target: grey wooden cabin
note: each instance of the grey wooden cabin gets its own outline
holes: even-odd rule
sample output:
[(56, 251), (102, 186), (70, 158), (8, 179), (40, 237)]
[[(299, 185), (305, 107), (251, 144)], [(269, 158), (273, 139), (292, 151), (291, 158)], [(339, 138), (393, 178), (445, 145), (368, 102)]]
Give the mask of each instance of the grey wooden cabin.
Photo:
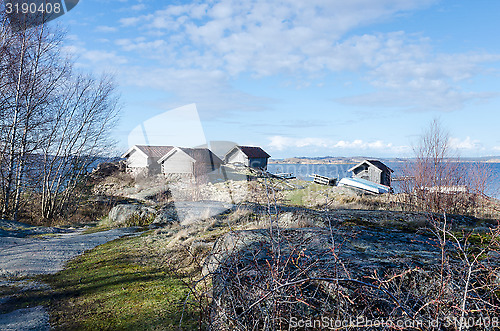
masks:
[(158, 164), (158, 160), (173, 149), (173, 146), (153, 146), (139, 145), (135, 145), (122, 155), (122, 158), (126, 158), (127, 172), (135, 176), (140, 174), (145, 175), (154, 175), (160, 173), (160, 165)]
[(241, 164), (249, 167), (263, 169), (267, 169), (268, 160), (271, 156), (263, 150), (263, 149), (259, 147), (243, 146), (236, 146), (229, 151), (226, 155), (224, 160), (226, 164)]
[(355, 166), (349, 169), (348, 171), (353, 173), (353, 178), (358, 178), (367, 180), (375, 183), (380, 184), (391, 187), (391, 175), (394, 171), (381, 162), (377, 160), (364, 160)]
[(198, 177), (203, 176), (218, 170), (223, 163), (224, 162), (207, 148), (188, 148), (176, 147), (159, 159), (157, 163), (161, 165), (161, 172), (166, 176), (173, 175), (177, 175)]

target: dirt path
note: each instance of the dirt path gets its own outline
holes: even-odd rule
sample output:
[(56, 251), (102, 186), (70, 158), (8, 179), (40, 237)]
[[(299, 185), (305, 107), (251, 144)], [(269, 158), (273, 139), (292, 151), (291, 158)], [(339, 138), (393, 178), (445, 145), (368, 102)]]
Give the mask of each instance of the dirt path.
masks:
[[(23, 287), (20, 283), (26, 283), (26, 280), (20, 281), (11, 280), (20, 277), (24, 278), (42, 274), (51, 274), (63, 269), (65, 262), (89, 249), (126, 235), (134, 233), (134, 229), (128, 228), (121, 228), (107, 231), (89, 234), (81, 234), (82, 230), (70, 230), (48, 239), (32, 238), (17, 236), (15, 231), (11, 231), (0, 236), (0, 285), (20, 287), (20, 291), (29, 291), (30, 288)], [(50, 330), (48, 313), (44, 307), (38, 306), (10, 311), (4, 314), (0, 314), (0, 330)], [(0, 311), (4, 311), (1, 306), (9, 302), (10, 297), (0, 297)], [(44, 286), (42, 283), (36, 286)]]

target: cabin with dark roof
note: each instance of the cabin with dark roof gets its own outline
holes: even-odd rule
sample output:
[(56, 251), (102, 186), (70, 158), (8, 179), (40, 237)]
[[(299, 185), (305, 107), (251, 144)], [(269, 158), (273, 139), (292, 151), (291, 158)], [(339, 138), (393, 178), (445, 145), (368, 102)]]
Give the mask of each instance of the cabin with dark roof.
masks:
[(358, 178), (367, 180), (375, 183), (380, 184), (391, 187), (391, 175), (394, 171), (381, 162), (377, 160), (364, 160), (355, 166), (349, 169), (348, 171), (353, 173), (353, 178)]
[(120, 157), (126, 158), (127, 172), (135, 176), (140, 174), (147, 175), (154, 175), (160, 173), (160, 165), (158, 164), (158, 160), (173, 149), (173, 146), (153, 146), (139, 145), (135, 145)]
[(157, 161), (161, 168), (161, 173), (168, 177), (172, 175), (188, 176), (198, 178), (215, 171), (218, 171), (223, 163), (224, 162), (207, 148), (189, 148), (175, 147)]
[(224, 160), (226, 164), (241, 164), (250, 167), (254, 168), (267, 169), (268, 160), (271, 156), (263, 150), (263, 149), (259, 147), (243, 146), (236, 146), (228, 152), (225, 157)]

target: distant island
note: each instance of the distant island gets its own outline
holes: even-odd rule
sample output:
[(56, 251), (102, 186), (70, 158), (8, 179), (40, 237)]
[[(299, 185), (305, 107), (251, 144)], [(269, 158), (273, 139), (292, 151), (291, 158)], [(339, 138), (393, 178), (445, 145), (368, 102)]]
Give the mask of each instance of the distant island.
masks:
[[(353, 157), (339, 157), (327, 156), (325, 157), (295, 157), (280, 159), (269, 159), (269, 164), (356, 164), (364, 160), (369, 159), (375, 159), (372, 157), (359, 156)], [(471, 162), (494, 163), (500, 163), (500, 156), (488, 156), (484, 157), (462, 157), (458, 160), (461, 162)], [(414, 158), (376, 158), (383, 162), (403, 162), (408, 161)]]

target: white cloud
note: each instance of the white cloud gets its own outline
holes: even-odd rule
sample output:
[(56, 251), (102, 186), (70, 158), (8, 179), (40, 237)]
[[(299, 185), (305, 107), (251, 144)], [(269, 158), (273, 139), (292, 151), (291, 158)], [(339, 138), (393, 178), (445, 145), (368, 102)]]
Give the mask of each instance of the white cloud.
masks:
[(269, 147), (279, 150), (282, 150), (288, 148), (293, 148), (312, 147), (310, 146), (319, 147), (328, 147), (332, 146), (332, 141), (328, 139), (318, 138), (293, 138), (281, 136), (273, 136), (268, 139), (270, 140)]
[(337, 142), (333, 147), (335, 148), (352, 149), (390, 149), (394, 146), (390, 143), (387, 144), (380, 140), (379, 140), (372, 142), (365, 142), (362, 140), (357, 139), (351, 142), (342, 140)]
[(119, 20), (119, 21), (123, 27), (133, 26), (137, 24), (138, 22), (142, 21), (143, 18), (141, 17), (130, 17), (128, 18), (123, 18)]
[(62, 52), (66, 54), (66, 55), (73, 56), (77, 54), (79, 52), (80, 48), (78, 46), (72, 45), (62, 46)]
[[(363, 50), (350, 56), (358, 59), (360, 65), (364, 66), (368, 71), (367, 81), (376, 88), (376, 92), (337, 99), (341, 103), (353, 105), (393, 107), (404, 108), (414, 110), (441, 110), (448, 111), (462, 108), (467, 102), (484, 100), (496, 96), (498, 93), (467, 91), (461, 87), (460, 83), (486, 71), (484, 66), (488, 63), (500, 61), (500, 54), (475, 53), (457, 54), (446, 54), (433, 52), (426, 39), (413, 36), (400, 32), (382, 35), (357, 37), (353, 38), (353, 49)], [(351, 53), (344, 50), (344, 54)]]
[(106, 33), (110, 33), (118, 31), (118, 28), (109, 26), (101, 25), (99, 27), (98, 25), (95, 29), (96, 32)]
[(493, 150), (498, 151), (500, 151), (500, 146), (497, 146), (493, 147)]
[(146, 5), (142, 3), (139, 4), (135, 5), (134, 5), (130, 8), (131, 10), (136, 11), (140, 11), (146, 8)]
[(479, 140), (471, 139), (468, 135), (466, 138), (462, 140), (458, 138), (452, 137), (449, 140), (450, 146), (455, 149), (464, 150), (474, 150), (478, 151), (484, 148), (483, 147), (483, 146)]
[(120, 64), (125, 64), (129, 61), (124, 57), (116, 54), (116, 52), (101, 51), (95, 50), (89, 50), (81, 53), (80, 56), (84, 59), (94, 63), (99, 62), (105, 62), (113, 65)]
[(331, 139), (310, 137), (302, 138), (296, 138), (280, 136), (276, 135), (268, 138), (270, 142), (268, 145), (271, 149), (282, 151), (287, 149), (306, 148), (320, 148), (324, 150), (325, 155), (329, 152), (337, 150), (349, 151), (361, 151), (394, 152), (401, 153), (410, 151), (408, 146), (395, 146), (391, 143), (386, 143), (380, 140), (370, 142), (366, 142), (362, 140), (345, 141), (345, 140), (336, 141)]
[(138, 53), (157, 61), (159, 66), (180, 69), (206, 71), (208, 75), (215, 71), (224, 73), (230, 78), (244, 73), (259, 77), (285, 73), (300, 81), (332, 72), (345, 71), (356, 71), (365, 75), (365, 80), (375, 88), (375, 92), (336, 100), (341, 103), (353, 105), (394, 107), (415, 110), (453, 110), (461, 108), (468, 102), (489, 99), (497, 94), (480, 91), (468, 91), (459, 84), (485, 71), (484, 67), (487, 63), (500, 61), (500, 55), (481, 53), (451, 54), (434, 52), (428, 39), (419, 35), (410, 35), (402, 31), (390, 33), (369, 35), (355, 35), (345, 39), (346, 33), (357, 27), (363, 26), (430, 5), (437, 1), (357, 0), (353, 1), (293, 0), (284, 2), (229, 0), (218, 0), (213, 2), (181, 5), (170, 5), (151, 14), (134, 17), (124, 18), (120, 21), (123, 27), (135, 26), (137, 31), (143, 31), (141, 40), (134, 38), (118, 40), (117, 44), (125, 51)]
[(185, 58), (186, 53), (195, 53), (202, 48), (197, 57), (191, 58), (194, 66), (202, 60), (221, 59), (211, 65), (235, 75), (249, 71), (253, 74), (262, 76), (274, 74), (278, 72), (319, 71), (326, 69), (341, 70), (351, 67), (357, 67), (364, 61), (359, 54), (367, 50), (377, 51), (379, 47), (376, 37), (368, 41), (376, 44), (364, 43), (358, 44), (356, 40), (345, 43), (340, 41), (344, 34), (351, 29), (383, 19), (400, 12), (426, 6), (434, 1), (419, 1), (413, 0), (399, 1), (391, 0), (373, 1), (369, 0), (345, 1), (323, 1), (325, 0), (274, 2), (261, 0), (249, 1), (219, 0), (210, 5), (206, 4), (196, 4), (176, 6), (172, 5), (148, 15), (121, 19), (122, 26), (138, 26), (151, 32), (161, 33), (172, 48), (165, 49), (165, 53), (177, 53), (177, 58)]
[(154, 52), (159, 49), (160, 49), (165, 45), (165, 41), (159, 39), (151, 41), (145, 41), (145, 38), (139, 37), (141, 38), (129, 39), (119, 39), (115, 41), (115, 44), (123, 48), (124, 50), (129, 51), (150, 52)]
[(164, 103), (160, 106), (167, 109), (191, 102), (197, 104), (199, 112), (203, 119), (207, 119), (218, 116), (222, 114), (236, 110), (251, 111), (260, 111), (266, 109), (264, 104), (272, 102), (272, 100), (251, 95), (235, 89), (228, 83), (226, 75), (222, 72), (217, 70), (207, 71), (191, 69), (158, 68), (154, 70), (145, 70), (141, 67), (129, 67), (123, 77), (124, 83), (135, 86), (153, 88), (167, 91), (176, 94), (175, 103)]
[(336, 99), (339, 103), (350, 105), (372, 107), (390, 107), (414, 111), (425, 111), (429, 110), (450, 111), (460, 109), (466, 104), (472, 102), (480, 102), (498, 96), (498, 93), (490, 92), (468, 92), (449, 86), (441, 91), (428, 89), (411, 89), (407, 88), (407, 90), (404, 85), (397, 89), (390, 90), (386, 89), (371, 93)]
[(94, 66), (99, 65), (104, 65), (110, 67), (114, 67), (128, 63), (126, 56), (117, 55), (117, 53), (113, 51), (89, 50), (80, 45), (72, 45), (64, 46), (62, 50), (66, 54), (71, 57), (75, 57), (77, 60), (77, 66), (85, 67), (90, 65)]

